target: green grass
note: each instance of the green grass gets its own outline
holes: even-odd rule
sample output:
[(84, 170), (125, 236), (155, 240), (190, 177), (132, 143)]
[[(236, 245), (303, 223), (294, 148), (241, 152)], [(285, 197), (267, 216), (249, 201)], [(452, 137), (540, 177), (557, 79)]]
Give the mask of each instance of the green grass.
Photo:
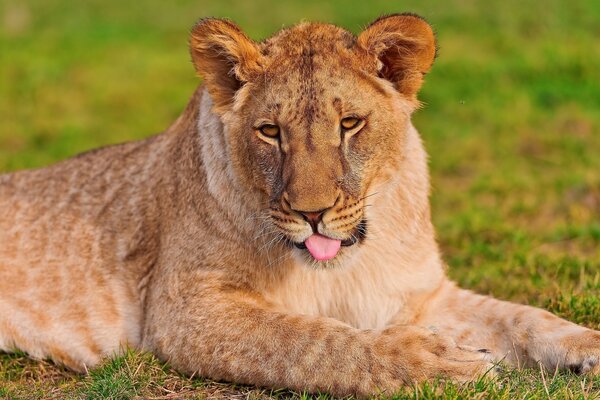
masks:
[[(197, 83), (186, 47), (188, 30), (197, 18), (210, 15), (234, 18), (253, 38), (263, 38), (280, 27), (303, 19), (335, 22), (357, 32), (379, 14), (411, 10), (428, 18), (438, 32), (441, 53), (420, 95), (426, 106), (414, 118), (431, 156), (434, 224), (452, 276), (462, 285), (497, 297), (541, 306), (586, 326), (600, 328), (600, 91), (598, 80), (600, 68), (600, 2), (581, 0), (522, 1), (430, 0), (329, 2), (223, 1), (131, 2), (44, 0), (0, 1), (0, 172), (42, 166), (97, 146), (139, 138), (163, 130), (179, 115)], [(81, 377), (44, 361), (31, 361), (21, 354), (0, 356), (0, 398), (70, 398), (299, 397), (306, 395), (263, 390), (183, 377), (149, 355), (130, 352)], [(600, 380), (536, 371), (504, 371), (498, 379), (459, 386), (441, 383), (421, 386), (397, 398), (582, 398), (600, 398)]]

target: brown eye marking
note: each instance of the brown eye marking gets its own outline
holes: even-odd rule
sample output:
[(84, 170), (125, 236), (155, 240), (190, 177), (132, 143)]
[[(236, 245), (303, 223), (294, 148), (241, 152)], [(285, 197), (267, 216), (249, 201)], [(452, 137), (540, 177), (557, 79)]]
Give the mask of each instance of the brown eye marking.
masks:
[(276, 125), (270, 124), (266, 124), (261, 126), (257, 129), (261, 132), (260, 133), (267, 137), (272, 138), (278, 138), (280, 133), (280, 128)]
[(347, 117), (342, 119), (340, 123), (341, 127), (345, 130), (349, 130), (353, 129), (357, 127), (361, 124), (362, 120), (360, 118), (354, 117)]

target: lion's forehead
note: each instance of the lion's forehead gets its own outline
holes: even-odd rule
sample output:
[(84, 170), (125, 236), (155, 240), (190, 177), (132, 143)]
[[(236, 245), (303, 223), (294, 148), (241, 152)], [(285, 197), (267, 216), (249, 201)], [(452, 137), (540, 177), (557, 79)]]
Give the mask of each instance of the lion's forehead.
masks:
[(290, 58), (312, 52), (325, 54), (335, 52), (344, 49), (350, 49), (354, 44), (356, 39), (353, 34), (335, 25), (314, 23), (304, 23), (282, 30), (274, 36), (266, 40), (261, 43), (261, 49), (264, 54), (268, 56), (280, 56)]
[(283, 29), (274, 36), (261, 43), (261, 50), (265, 58), (265, 67), (268, 75), (280, 77), (284, 79), (287, 77), (299, 79), (304, 82), (310, 78), (316, 78), (325, 74), (332, 78), (350, 70), (368, 70), (375, 73), (376, 62), (355, 46), (356, 38), (352, 33), (333, 25), (314, 23), (303, 23), (287, 29)]
[(289, 69), (282, 69), (278, 67), (274, 70), (268, 71), (263, 79), (259, 79), (253, 93), (253, 98), (257, 100), (256, 104), (266, 113), (276, 113), (280, 116), (303, 117), (309, 121), (324, 117), (328, 114), (337, 114), (359, 107), (373, 99), (368, 94), (380, 90), (375, 83), (359, 70), (348, 68), (343, 65), (326, 64), (320, 61), (317, 56), (311, 56), (310, 60), (296, 60)]

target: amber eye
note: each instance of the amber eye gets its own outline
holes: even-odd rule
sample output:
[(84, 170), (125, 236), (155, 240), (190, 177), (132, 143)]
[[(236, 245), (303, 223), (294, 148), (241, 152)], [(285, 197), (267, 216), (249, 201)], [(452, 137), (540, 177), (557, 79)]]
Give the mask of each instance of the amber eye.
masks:
[(355, 128), (359, 125), (361, 121), (359, 118), (353, 117), (346, 117), (348, 118), (343, 118), (341, 121), (341, 127), (345, 130), (349, 130)]
[(259, 130), (262, 134), (268, 137), (272, 138), (276, 138), (278, 137), (280, 132), (280, 128), (276, 125), (267, 124), (260, 127)]

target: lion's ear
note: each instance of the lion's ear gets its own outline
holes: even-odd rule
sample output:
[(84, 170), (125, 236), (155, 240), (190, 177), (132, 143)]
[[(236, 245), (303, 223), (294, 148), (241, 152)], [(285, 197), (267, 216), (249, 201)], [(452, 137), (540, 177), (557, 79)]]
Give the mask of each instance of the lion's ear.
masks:
[(225, 111), (231, 103), (236, 92), (242, 85), (260, 72), (261, 68), (260, 63), (261, 55), (257, 44), (246, 36), (235, 24), (228, 20), (222, 19), (207, 18), (199, 21), (192, 30), (190, 38), (190, 51), (197, 73), (202, 76), (213, 101), (217, 111)]
[(436, 56), (436, 45), (434, 32), (430, 25), (421, 17), (411, 14), (398, 14), (379, 18), (368, 26), (357, 38), (357, 44), (365, 51), (377, 59), (377, 69), (380, 76), (392, 82), (399, 92), (411, 99), (416, 99), (416, 95), (423, 82), (423, 77), (430, 69)]

